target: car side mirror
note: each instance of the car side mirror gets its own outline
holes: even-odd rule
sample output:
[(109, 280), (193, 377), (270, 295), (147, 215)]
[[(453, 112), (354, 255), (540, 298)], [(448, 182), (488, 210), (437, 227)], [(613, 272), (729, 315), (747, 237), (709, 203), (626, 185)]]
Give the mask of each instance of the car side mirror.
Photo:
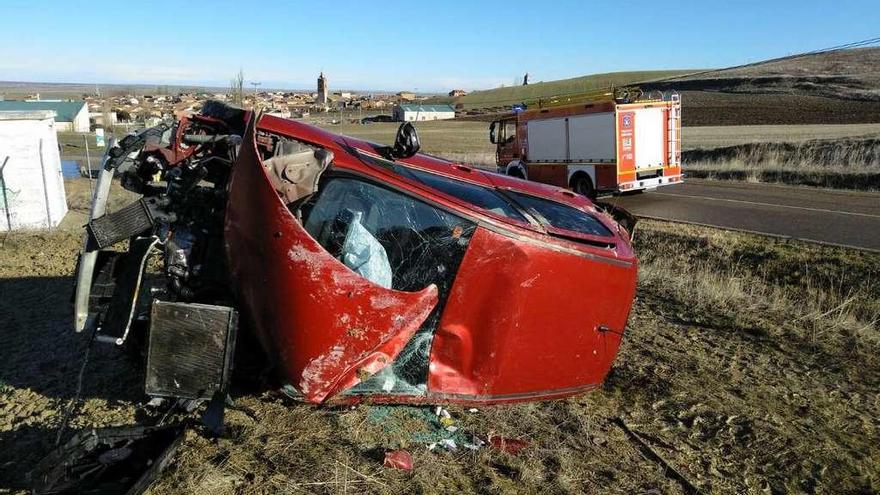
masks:
[(420, 149), (420, 141), (416, 130), (413, 124), (409, 122), (404, 122), (398, 129), (393, 147), (391, 148), (390, 153), (394, 159), (409, 158), (417, 154)]
[(489, 137), (490, 143), (495, 144), (497, 143), (496, 128), (496, 124), (498, 124), (498, 121), (494, 121), (490, 124), (489, 131)]

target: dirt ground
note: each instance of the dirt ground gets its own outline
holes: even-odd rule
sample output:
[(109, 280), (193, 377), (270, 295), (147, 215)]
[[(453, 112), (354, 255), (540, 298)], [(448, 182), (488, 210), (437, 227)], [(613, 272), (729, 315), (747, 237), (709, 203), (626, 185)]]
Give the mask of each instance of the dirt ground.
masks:
[[(449, 407), (456, 432), (447, 431), (429, 407), (365, 406), (325, 409), (289, 402), (266, 382), (254, 383), (247, 368), (240, 369), (233, 395), (237, 406), (227, 414), (227, 431), (220, 439), (210, 439), (191, 429), (173, 463), (152, 488), (152, 493), (579, 493), (876, 493), (880, 488), (880, 334), (880, 254), (794, 242), (669, 223), (642, 222), (635, 237), (641, 263), (639, 291), (620, 354), (603, 388), (590, 394), (549, 402), (469, 409)], [(93, 346), (83, 377), (80, 401), (73, 401), (88, 337), (73, 333), (70, 303), (75, 256), (80, 242), (81, 210), (55, 232), (13, 233), (0, 238), (0, 308), (4, 344), (0, 349), (0, 493), (26, 490), (26, 472), (53, 447), (66, 411), (73, 411), (64, 438), (86, 427), (156, 422), (158, 413), (145, 408), (138, 359), (105, 345)], [(492, 434), (528, 442), (517, 455), (484, 446), (476, 451), (464, 446)], [(409, 472), (382, 468), (383, 452), (400, 447), (412, 452), (415, 468)], [(456, 441), (457, 451), (425, 447), (444, 438)], [(69, 184), (70, 194), (83, 194), (79, 184)]]

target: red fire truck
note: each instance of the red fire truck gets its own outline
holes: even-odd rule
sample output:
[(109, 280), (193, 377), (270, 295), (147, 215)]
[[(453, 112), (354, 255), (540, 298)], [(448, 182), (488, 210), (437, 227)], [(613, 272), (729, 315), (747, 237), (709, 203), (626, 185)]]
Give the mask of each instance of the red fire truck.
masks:
[(611, 98), (556, 106), (544, 104), (537, 108), (518, 111), (491, 123), (489, 140), (496, 145), (496, 157), (499, 173), (568, 188), (593, 199), (598, 193), (639, 191), (682, 182), (681, 165), (681, 104), (679, 95), (674, 93), (666, 97), (662, 96), (652, 99)]

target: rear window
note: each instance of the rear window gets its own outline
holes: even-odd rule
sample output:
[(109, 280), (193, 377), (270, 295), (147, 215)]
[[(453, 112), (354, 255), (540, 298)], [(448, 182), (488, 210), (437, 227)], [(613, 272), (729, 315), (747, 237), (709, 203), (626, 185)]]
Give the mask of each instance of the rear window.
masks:
[(402, 168), (402, 172), (435, 189), (499, 215), (524, 222), (528, 221), (506, 198), (492, 189), (410, 168)]
[(612, 232), (607, 229), (598, 219), (578, 209), (553, 201), (507, 190), (508, 195), (512, 197), (515, 201), (545, 224), (555, 228), (595, 236), (612, 236)]

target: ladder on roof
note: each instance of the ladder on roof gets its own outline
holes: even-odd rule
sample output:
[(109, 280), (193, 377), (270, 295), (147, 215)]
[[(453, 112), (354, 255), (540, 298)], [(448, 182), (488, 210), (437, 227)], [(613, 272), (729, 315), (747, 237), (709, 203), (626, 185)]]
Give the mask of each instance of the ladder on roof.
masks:
[(669, 108), (669, 118), (667, 119), (668, 133), (668, 147), (667, 166), (680, 166), (681, 152), (680, 144), (681, 136), (681, 104), (680, 95), (674, 91), (669, 98), (670, 105)]
[[(538, 108), (548, 108), (586, 103), (599, 102), (614, 101), (618, 103), (626, 103), (660, 101), (664, 101), (662, 94), (658, 92), (660, 97), (645, 95), (638, 86), (622, 86), (620, 87), (610, 87), (566, 95), (562, 95), (545, 98), (539, 98), (523, 102), (530, 106), (534, 105)], [(678, 98), (678, 94), (674, 93), (673, 97)]]

